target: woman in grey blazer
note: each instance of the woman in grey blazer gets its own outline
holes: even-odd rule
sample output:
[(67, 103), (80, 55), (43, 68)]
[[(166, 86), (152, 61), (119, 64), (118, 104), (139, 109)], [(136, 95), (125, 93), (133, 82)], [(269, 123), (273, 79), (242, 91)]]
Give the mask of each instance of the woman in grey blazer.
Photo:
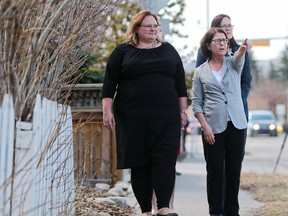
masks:
[(200, 45), (201, 52), (207, 57), (207, 61), (197, 68), (193, 77), (192, 96), (192, 103), (194, 115), (200, 123), (202, 128), (202, 138), (204, 149), (204, 156), (206, 161), (207, 179), (207, 192), (210, 215), (218, 216), (222, 215), (239, 216), (239, 209), (238, 194), (239, 190), (241, 169), (244, 150), (244, 134), (247, 127), (247, 121), (241, 96), (241, 89), (240, 85), (241, 73), (244, 63), (244, 59), (246, 51), (251, 49), (251, 43), (246, 39), (232, 57), (228, 55), (228, 50), (229, 40), (225, 32), (219, 28), (211, 28), (206, 33), (202, 39)]

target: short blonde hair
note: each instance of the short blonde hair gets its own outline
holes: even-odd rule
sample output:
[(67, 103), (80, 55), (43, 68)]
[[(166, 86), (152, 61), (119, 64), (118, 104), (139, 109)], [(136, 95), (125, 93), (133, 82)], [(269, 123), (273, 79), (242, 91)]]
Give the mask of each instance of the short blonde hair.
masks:
[[(126, 42), (134, 46), (137, 46), (139, 43), (139, 38), (137, 32), (137, 31), (143, 20), (146, 16), (153, 16), (158, 24), (159, 24), (159, 20), (156, 14), (155, 14), (148, 10), (143, 10), (134, 16), (128, 29), (127, 28), (126, 37)], [(159, 29), (158, 34), (156, 40), (159, 42), (164, 42), (163, 34), (161, 29)]]

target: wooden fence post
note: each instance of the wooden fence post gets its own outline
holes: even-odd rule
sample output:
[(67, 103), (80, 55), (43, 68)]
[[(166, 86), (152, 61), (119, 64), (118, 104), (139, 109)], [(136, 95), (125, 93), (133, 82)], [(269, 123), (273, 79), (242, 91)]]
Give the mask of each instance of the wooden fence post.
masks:
[(71, 94), (70, 97), (73, 120), (74, 142), (76, 178), (81, 182), (87, 182), (93, 184), (97, 182), (112, 182), (112, 184), (119, 180), (122, 180), (124, 171), (116, 169), (116, 141), (114, 132), (109, 132), (103, 125), (101, 96), (102, 88), (102, 84), (78, 84), (75, 86), (66, 86), (67, 94)]

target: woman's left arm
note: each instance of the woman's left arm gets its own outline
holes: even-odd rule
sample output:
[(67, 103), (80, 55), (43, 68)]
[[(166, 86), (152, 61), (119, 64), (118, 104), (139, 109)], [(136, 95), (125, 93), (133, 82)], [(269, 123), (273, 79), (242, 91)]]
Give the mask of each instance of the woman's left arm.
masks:
[(233, 57), (232, 58), (233, 63), (235, 68), (237, 68), (238, 71), (241, 71), (243, 67), (245, 60), (245, 55), (246, 51), (250, 51), (250, 50), (252, 47), (252, 43), (247, 39), (245, 39), (244, 42), (243, 42), (235, 53)]
[(170, 52), (171, 54), (173, 53), (176, 66), (175, 71), (174, 77), (175, 81), (175, 87), (179, 97), (179, 102), (181, 126), (182, 130), (185, 125), (187, 121), (187, 90), (185, 76), (185, 71), (184, 69), (182, 60), (180, 56), (174, 47), (171, 44), (172, 51)]
[(187, 122), (187, 97), (180, 97), (179, 100), (180, 113), (181, 123), (181, 128), (183, 128)]

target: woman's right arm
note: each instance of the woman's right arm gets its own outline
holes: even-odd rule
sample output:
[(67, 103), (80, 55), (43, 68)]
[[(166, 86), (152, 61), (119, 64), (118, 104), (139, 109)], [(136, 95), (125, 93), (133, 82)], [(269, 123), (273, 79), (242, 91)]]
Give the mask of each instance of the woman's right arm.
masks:
[(204, 112), (203, 108), (204, 104), (204, 93), (202, 87), (202, 86), (199, 75), (201, 72), (201, 70), (197, 69), (199, 70), (196, 69), (193, 79), (192, 90), (192, 103), (193, 111), (195, 116), (198, 120), (201, 126), (205, 140), (210, 144), (214, 144), (215, 143), (215, 139), (214, 134), (212, 129), (206, 120), (205, 115), (204, 117)]
[(103, 119), (103, 123), (106, 128), (110, 130), (112, 130), (115, 124), (114, 113), (113, 115), (112, 108), (113, 100), (116, 90), (118, 84), (120, 79), (122, 61), (123, 57), (123, 52), (120, 44), (120, 46), (116, 47), (108, 58), (105, 74), (102, 91), (102, 101)]

